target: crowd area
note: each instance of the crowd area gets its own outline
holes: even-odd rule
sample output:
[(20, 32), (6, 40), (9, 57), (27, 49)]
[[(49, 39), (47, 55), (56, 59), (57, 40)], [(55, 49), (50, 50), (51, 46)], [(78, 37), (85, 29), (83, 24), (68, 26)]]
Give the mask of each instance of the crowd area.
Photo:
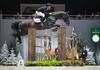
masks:
[[(72, 12), (71, 11), (67, 11), (68, 14), (70, 19), (78, 20), (85, 19), (100, 19), (100, 11), (98, 11), (92, 12), (88, 14), (85, 12), (85, 14), (80, 13), (82, 12), (79, 13), (79, 12), (76, 14), (72, 14)], [(0, 9), (0, 15), (2, 18), (3, 19), (32, 19), (33, 15), (35, 12), (35, 10), (32, 11), (34, 12), (29, 13), (25, 13), (23, 14), (19, 12), (15, 13), (17, 14), (12, 14), (6, 13), (8, 14), (1, 14), (3, 13)]]
[[(97, 14), (92, 13), (91, 15), (83, 15), (79, 14), (75, 15), (70, 15), (69, 13), (69, 17), (70, 19), (79, 20), (86, 19), (84, 20), (91, 19), (100, 19), (100, 15), (98, 11)], [(32, 19), (33, 16), (28, 14), (23, 14), (23, 15), (19, 13), (15, 14), (1, 14), (0, 15), (2, 15), (2, 19)]]

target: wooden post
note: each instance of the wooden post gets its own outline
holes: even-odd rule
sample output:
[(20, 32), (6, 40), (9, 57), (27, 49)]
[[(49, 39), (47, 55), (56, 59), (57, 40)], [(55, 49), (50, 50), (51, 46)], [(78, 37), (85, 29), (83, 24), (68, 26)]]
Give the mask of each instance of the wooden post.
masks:
[(36, 56), (35, 57), (36, 53), (36, 49), (35, 51), (36, 47), (36, 29), (31, 27), (29, 27), (28, 30), (28, 57), (29, 61), (34, 61)]
[(58, 45), (59, 55), (59, 59), (62, 60), (66, 60), (66, 40), (65, 42), (66, 36), (66, 28), (64, 27), (60, 27), (58, 30)]

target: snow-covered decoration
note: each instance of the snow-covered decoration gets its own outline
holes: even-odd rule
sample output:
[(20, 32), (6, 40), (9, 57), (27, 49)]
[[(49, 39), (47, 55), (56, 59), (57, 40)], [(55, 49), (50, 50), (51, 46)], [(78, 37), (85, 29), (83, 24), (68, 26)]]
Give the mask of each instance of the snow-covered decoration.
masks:
[(90, 48), (86, 48), (87, 52), (87, 56), (86, 60), (87, 64), (96, 64), (95, 61), (93, 54), (94, 56), (94, 52), (90, 51)]
[(18, 58), (18, 61), (17, 66), (19, 67), (20, 66), (24, 66), (24, 61), (19, 51), (17, 58)]
[(17, 58), (14, 52), (13, 47), (10, 51), (9, 57), (8, 57), (6, 62), (5, 63), (17, 64)]
[(19, 52), (17, 56), (19, 62), (20, 59), (22, 59), (21, 53)]
[(1, 49), (1, 53), (0, 56), (1, 62), (3, 62), (7, 61), (9, 53), (8, 48), (8, 44), (7, 46), (6, 40)]
[(15, 54), (13, 49), (10, 50), (10, 54), (8, 48), (6, 41), (5, 42), (2, 47), (1, 49), (0, 60), (1, 63), (6, 65), (10, 64), (13, 65), (17, 64), (17, 59), (16, 54)]

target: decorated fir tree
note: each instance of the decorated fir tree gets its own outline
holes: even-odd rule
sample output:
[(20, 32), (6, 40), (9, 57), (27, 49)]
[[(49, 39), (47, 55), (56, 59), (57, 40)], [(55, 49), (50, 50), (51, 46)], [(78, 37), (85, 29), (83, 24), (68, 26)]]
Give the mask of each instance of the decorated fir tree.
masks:
[(9, 53), (8, 48), (6, 41), (5, 42), (2, 47), (1, 50), (1, 56), (0, 54), (1, 58), (1, 62), (3, 62), (7, 61)]
[(14, 52), (13, 47), (10, 51), (9, 57), (8, 58), (8, 62), (10, 62), (12, 64), (17, 64), (17, 58), (15, 53)]

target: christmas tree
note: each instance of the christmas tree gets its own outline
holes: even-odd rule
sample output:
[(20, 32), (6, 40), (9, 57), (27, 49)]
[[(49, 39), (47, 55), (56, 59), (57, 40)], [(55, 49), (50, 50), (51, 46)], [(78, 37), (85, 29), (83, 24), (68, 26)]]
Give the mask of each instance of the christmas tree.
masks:
[(2, 47), (1, 50), (1, 55), (0, 53), (1, 58), (1, 62), (3, 62), (7, 61), (9, 53), (8, 48), (6, 41), (5, 42)]
[(8, 61), (6, 62), (10, 62), (12, 64), (17, 64), (17, 58), (14, 52), (13, 48), (9, 51), (12, 53), (9, 54)]

